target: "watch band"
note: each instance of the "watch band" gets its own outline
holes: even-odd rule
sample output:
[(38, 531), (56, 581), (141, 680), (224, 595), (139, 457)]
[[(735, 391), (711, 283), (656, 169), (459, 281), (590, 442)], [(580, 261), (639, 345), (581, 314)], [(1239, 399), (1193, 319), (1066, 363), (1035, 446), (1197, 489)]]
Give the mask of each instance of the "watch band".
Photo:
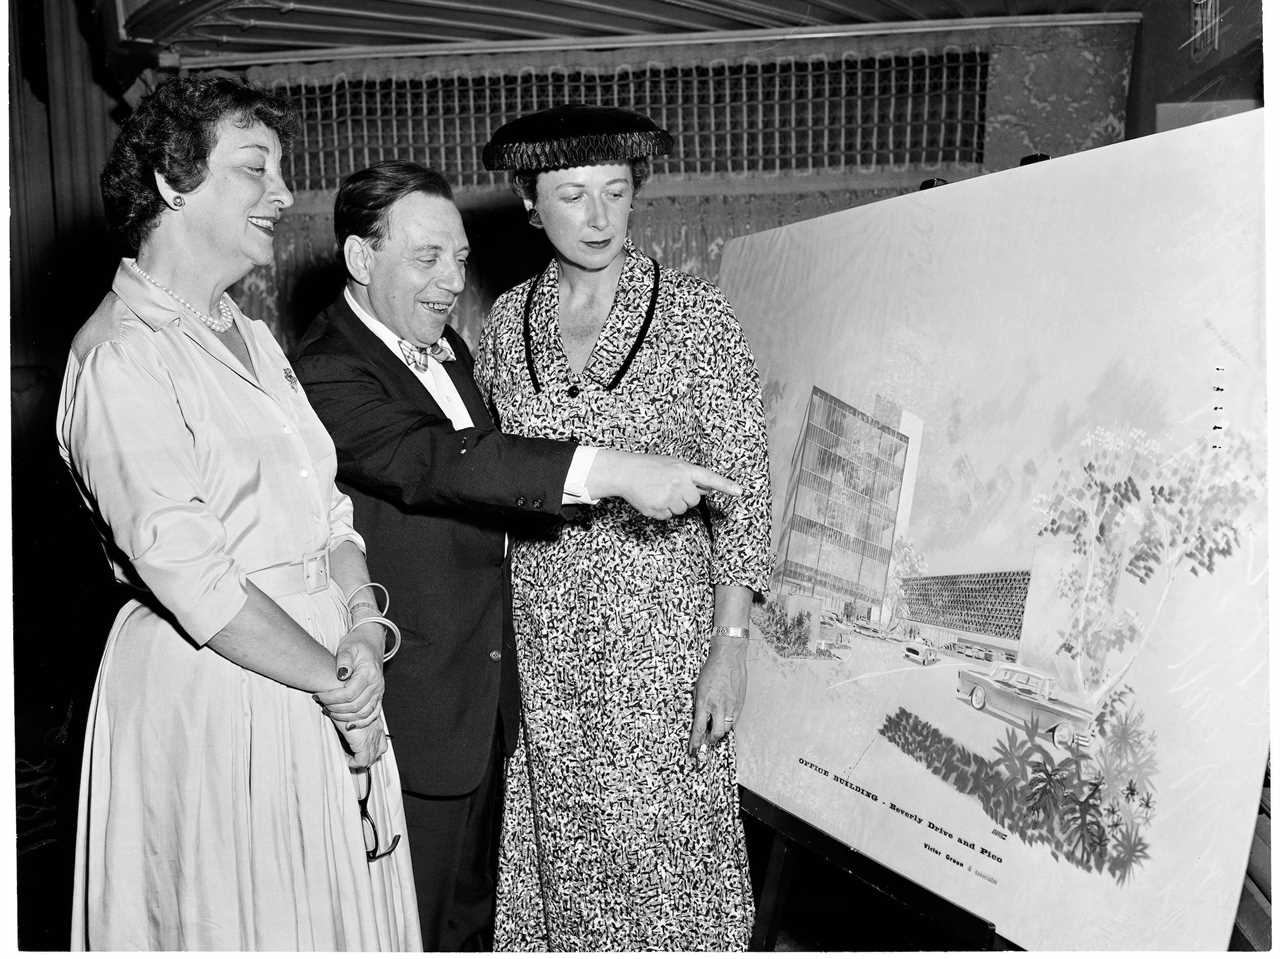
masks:
[(716, 638), (749, 639), (749, 627), (715, 626), (711, 631), (711, 637)]

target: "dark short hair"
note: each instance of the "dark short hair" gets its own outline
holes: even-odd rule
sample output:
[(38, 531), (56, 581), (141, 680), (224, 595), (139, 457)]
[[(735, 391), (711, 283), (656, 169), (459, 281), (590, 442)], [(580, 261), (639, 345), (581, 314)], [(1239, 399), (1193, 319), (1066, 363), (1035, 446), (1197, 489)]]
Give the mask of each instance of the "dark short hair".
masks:
[(298, 118), (290, 101), (244, 81), (222, 76), (168, 79), (142, 100), (124, 124), (99, 178), (109, 227), (121, 233), (131, 248), (136, 250), (152, 231), (166, 205), (154, 181), (156, 172), (182, 194), (196, 189), (206, 178), (208, 157), (216, 141), (216, 127), (225, 117), (243, 128), (259, 123), (274, 131), (286, 148), (297, 130)]
[(438, 172), (411, 161), (401, 160), (389, 160), (379, 162), (349, 175), (342, 182), (335, 197), (333, 223), (335, 236), (341, 249), (349, 235), (371, 240), (376, 249), (386, 238), (387, 212), (393, 204), (404, 197), (418, 192), (452, 201), (453, 193), (448, 181)]
[[(520, 197), (536, 203), (536, 182), (539, 175), (550, 170), (529, 171), (513, 171), (510, 175), (510, 182), (513, 192)], [(618, 161), (630, 163), (632, 175), (633, 190), (638, 191), (648, 179), (651, 173), (651, 164), (649, 158), (633, 158), (628, 161)]]

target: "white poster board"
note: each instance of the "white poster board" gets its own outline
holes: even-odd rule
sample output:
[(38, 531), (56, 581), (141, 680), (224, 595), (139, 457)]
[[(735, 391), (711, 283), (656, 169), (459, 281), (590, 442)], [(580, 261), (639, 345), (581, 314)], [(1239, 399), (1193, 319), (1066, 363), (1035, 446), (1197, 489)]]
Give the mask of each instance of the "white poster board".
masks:
[(769, 416), (777, 566), (771, 604), (755, 616), (747, 707), (738, 727), (740, 783), (828, 834), (995, 924), (998, 933), (1026, 948), (1225, 948), (1237, 905), (1268, 744), (1261, 110), (896, 198), (730, 242), (720, 275), (761, 365)]

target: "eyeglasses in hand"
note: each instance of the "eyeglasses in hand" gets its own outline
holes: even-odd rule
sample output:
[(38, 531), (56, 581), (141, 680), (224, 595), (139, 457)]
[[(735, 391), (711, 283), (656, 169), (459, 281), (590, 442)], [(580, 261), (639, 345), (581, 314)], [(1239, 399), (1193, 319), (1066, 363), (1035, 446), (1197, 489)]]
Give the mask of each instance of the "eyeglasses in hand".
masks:
[(367, 860), (371, 863), (391, 854), (397, 847), (401, 838), (401, 834), (394, 835), (386, 850), (378, 851), (379, 839), (377, 828), (368, 810), (368, 806), (372, 785), (372, 771), (367, 768), (364, 772), (365, 782), (363, 794), (358, 800), (360, 816), (362, 823)]

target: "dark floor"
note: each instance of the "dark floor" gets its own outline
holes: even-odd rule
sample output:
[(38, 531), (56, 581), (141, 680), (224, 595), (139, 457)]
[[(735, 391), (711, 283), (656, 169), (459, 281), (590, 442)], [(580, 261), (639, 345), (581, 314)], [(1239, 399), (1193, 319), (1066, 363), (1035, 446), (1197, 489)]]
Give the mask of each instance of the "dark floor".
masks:
[[(934, 923), (924, 922), (908, 909), (871, 890), (831, 864), (802, 851), (791, 852), (790, 878), (781, 910), (774, 948), (778, 951), (888, 951), (957, 948), (955, 934)], [(39, 829), (29, 832), (26, 847), (18, 857), (18, 916), (19, 948), (26, 950), (63, 950), (67, 949), (74, 831), (74, 805), (46, 807)], [(772, 834), (763, 826), (747, 818), (748, 843), (758, 884), (763, 880)]]
[(59, 743), (63, 727), (51, 714), (49, 731), (32, 730), (33, 717), (18, 715), (18, 753), (15, 759), (17, 832), (17, 902), (18, 944), (20, 949), (63, 950), (67, 948), (75, 817), (73, 760), (69, 742)]
[[(855, 877), (844, 869), (802, 847), (791, 846), (776, 927), (775, 951), (935, 951), (980, 948), (971, 919), (929, 907), (928, 893), (918, 900), (901, 888), (888, 888), (874, 877)], [(18, 907), (18, 944), (22, 950), (63, 950), (67, 948), (75, 815), (74, 798), (56, 795), (59, 770), (50, 766), (43, 772), (32, 770), (26, 778), (19, 776), (19, 795), (26, 794), (26, 829), (21, 821), (25, 807), (19, 806)], [(773, 830), (747, 815), (744, 819), (758, 902), (772, 848)], [(1250, 944), (1238, 935), (1232, 938), (1231, 949), (1250, 949)], [(36, 801), (42, 780), (47, 802)], [(997, 948), (1012, 947), (996, 940)]]
[(992, 929), (979, 918), (938, 900), (934, 895), (869, 863), (848, 861), (861, 859), (833, 846), (825, 850), (840, 863), (797, 843), (788, 845), (775, 926), (770, 927), (769, 896), (764, 887), (771, 855), (777, 855), (773, 829), (747, 814), (744, 820), (759, 912), (754, 948), (769, 948), (768, 933), (774, 932), (774, 951), (931, 951), (1017, 948), (996, 937)]
[[(1000, 937), (997, 930), (986, 928), (982, 920), (934, 897), (931, 893), (852, 854), (824, 848), (817, 852), (792, 842), (786, 855), (788, 863), (774, 929), (774, 951), (941, 951), (1016, 950), (1020, 947)], [(1232, 951), (1271, 951), (1271, 932), (1269, 866), (1265, 867), (1265, 888), (1260, 895), (1252, 880), (1255, 870), (1252, 862), (1227, 950)], [(768, 928), (767, 897), (761, 895), (775, 831), (747, 814), (744, 819), (757, 901), (761, 908), (753, 948), (765, 948), (759, 939)], [(1259, 818), (1264, 840), (1256, 849), (1269, 861), (1269, 788), (1263, 791), (1268, 814)], [(837, 866), (824, 852), (844, 863)]]

